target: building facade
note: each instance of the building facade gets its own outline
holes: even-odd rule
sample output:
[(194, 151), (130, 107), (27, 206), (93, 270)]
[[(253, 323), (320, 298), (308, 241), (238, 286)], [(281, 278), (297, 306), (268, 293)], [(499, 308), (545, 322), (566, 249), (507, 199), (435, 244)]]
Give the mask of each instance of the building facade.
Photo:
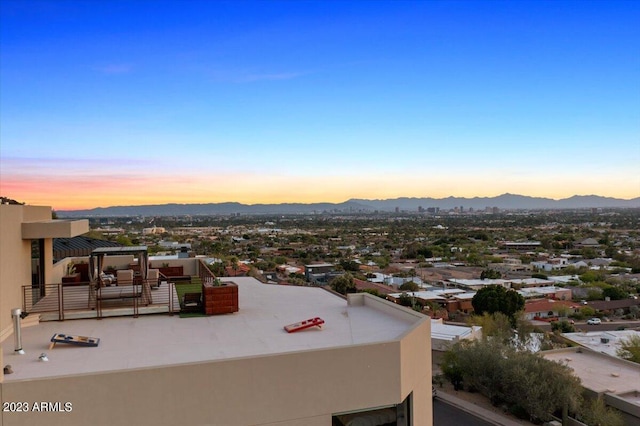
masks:
[[(400, 426), (432, 426), (430, 321), (428, 317), (368, 294), (353, 294), (345, 299), (321, 288), (266, 285), (250, 277), (221, 278), (238, 284), (240, 311), (233, 314), (184, 318), (174, 315), (142, 315), (138, 318), (124, 317), (41, 322), (21, 330), (23, 355), (17, 354), (11, 336), (11, 309), (21, 305), (20, 285), (31, 280), (30, 261), (31, 239), (48, 239), (63, 233), (49, 220), (50, 210), (37, 208), (32, 214), (27, 206), (6, 212), (2, 205), (2, 279), (0, 287), (4, 333), (0, 358), (3, 365), (11, 364), (12, 373), (0, 376), (0, 393), (3, 405), (13, 408), (0, 413), (0, 425), (185, 425), (348, 425), (374, 418), (383, 419)], [(50, 338), (57, 333), (100, 339), (94, 348), (60, 344), (50, 347)], [(321, 317), (324, 321), (322, 328), (315, 327), (290, 334), (283, 327), (310, 317)], [(86, 232), (87, 223), (65, 223), (62, 227), (68, 235)], [(14, 245), (5, 244), (5, 235), (12, 235)], [(48, 362), (38, 361), (41, 353), (46, 353)], [(51, 244), (44, 241), (45, 251), (51, 251)]]

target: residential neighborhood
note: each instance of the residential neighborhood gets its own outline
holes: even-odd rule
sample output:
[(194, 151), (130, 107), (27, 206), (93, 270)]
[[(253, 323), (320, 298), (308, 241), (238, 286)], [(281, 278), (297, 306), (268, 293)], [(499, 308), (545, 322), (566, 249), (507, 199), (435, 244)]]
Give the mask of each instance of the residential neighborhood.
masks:
[(316, 0), (164, 1), (0, 0), (0, 426), (640, 426), (640, 0), (587, 1), (421, 0), (320, 1)]
[[(614, 386), (615, 378), (640, 376), (637, 348), (640, 332), (640, 238), (638, 210), (611, 210), (471, 212), (453, 215), (410, 212), (371, 215), (336, 213), (271, 217), (238, 215), (191, 217), (94, 217), (66, 220), (43, 208), (6, 203), (1, 206), (5, 221), (16, 211), (37, 212), (41, 217), (35, 222), (23, 222), (23, 239), (49, 235), (51, 244), (33, 251), (32, 284), (3, 291), (3, 300), (14, 300), (6, 312), (21, 306), (24, 324), (47, 330), (50, 321), (61, 321), (70, 331), (83, 322), (104, 318), (105, 325), (120, 317), (215, 315), (219, 311), (207, 301), (217, 282), (237, 289), (235, 303), (219, 312), (246, 316), (256, 294), (280, 317), (289, 309), (286, 299), (301, 291), (318, 291), (354, 306), (370, 306), (368, 314), (380, 322), (394, 305), (409, 322), (422, 318), (414, 327), (429, 329), (428, 358), (428, 383), (440, 397), (461, 400), (484, 380), (470, 373), (452, 374), (465, 366), (450, 364), (454, 352), (472, 350), (480, 358), (486, 344), (493, 348), (488, 353), (504, 352), (509, 360), (529, 354), (564, 366), (555, 375), (582, 385), (561, 385), (576, 392), (566, 400), (568, 410), (564, 414), (557, 400), (540, 412), (487, 389), (485, 405), (497, 415), (538, 421), (571, 417), (588, 425), (589, 416), (608, 415), (627, 425), (640, 420), (639, 389)], [(20, 377), (20, 365), (9, 352), (9, 336), (16, 330), (3, 321), (4, 361), (14, 360), (4, 378), (7, 386)], [(567, 359), (595, 362), (610, 373), (611, 386), (592, 385), (591, 372)], [(355, 418), (346, 410), (332, 408), (336, 423)], [(139, 296), (124, 290), (127, 282), (134, 283), (143, 272)], [(414, 403), (426, 383), (414, 384)], [(100, 271), (100, 285), (93, 289), (95, 267)], [(397, 413), (407, 409), (403, 400), (395, 399)], [(605, 408), (591, 408), (589, 401), (604, 401)], [(309, 307), (324, 299), (314, 292)], [(89, 310), (82, 293), (89, 288)], [(430, 404), (412, 409), (431, 412)], [(329, 308), (322, 323), (331, 318)]]

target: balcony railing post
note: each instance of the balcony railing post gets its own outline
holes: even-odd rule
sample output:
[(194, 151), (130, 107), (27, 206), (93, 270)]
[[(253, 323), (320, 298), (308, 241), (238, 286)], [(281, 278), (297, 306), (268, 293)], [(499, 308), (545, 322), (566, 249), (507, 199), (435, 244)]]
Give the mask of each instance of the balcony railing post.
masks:
[(58, 283), (58, 297), (59, 315), (59, 319), (60, 321), (64, 321), (64, 302), (63, 287), (62, 283)]
[(174, 299), (173, 299), (175, 284), (170, 282), (168, 283), (169, 299), (169, 307), (170, 313), (173, 317), (174, 311)]

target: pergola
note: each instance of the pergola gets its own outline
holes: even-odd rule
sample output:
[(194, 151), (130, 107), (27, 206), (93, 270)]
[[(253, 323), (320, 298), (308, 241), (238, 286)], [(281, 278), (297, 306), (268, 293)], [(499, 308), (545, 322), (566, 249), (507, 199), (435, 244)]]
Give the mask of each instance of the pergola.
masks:
[(140, 276), (138, 278), (141, 286), (141, 300), (143, 305), (148, 305), (152, 303), (151, 287), (147, 278), (148, 274), (148, 250), (146, 246), (132, 246), (128, 247), (103, 247), (93, 250), (89, 260), (90, 297), (90, 301), (96, 302), (96, 292), (102, 286), (101, 277), (103, 270), (104, 260), (105, 256), (114, 255), (133, 255), (137, 262)]

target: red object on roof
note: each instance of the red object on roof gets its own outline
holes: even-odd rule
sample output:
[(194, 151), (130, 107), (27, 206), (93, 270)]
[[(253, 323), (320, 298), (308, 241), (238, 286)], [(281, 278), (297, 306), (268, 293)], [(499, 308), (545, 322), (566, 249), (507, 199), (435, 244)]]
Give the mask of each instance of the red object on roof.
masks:
[(315, 317), (307, 320), (292, 324), (285, 326), (284, 329), (289, 333), (299, 331), (308, 328), (316, 326), (320, 328), (325, 321), (319, 317)]

